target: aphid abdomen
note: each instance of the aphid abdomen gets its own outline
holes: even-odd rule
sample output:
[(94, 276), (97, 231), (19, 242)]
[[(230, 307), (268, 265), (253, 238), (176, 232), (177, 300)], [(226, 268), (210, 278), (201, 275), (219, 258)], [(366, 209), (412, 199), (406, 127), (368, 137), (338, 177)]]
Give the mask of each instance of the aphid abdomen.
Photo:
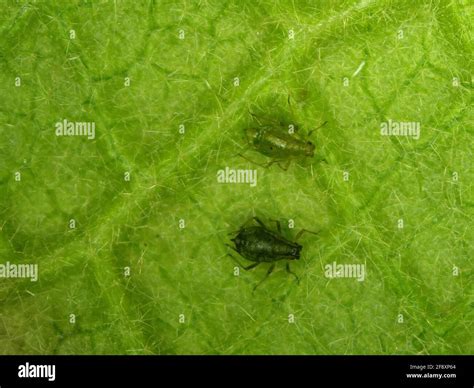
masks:
[(309, 142), (303, 141), (298, 138), (287, 133), (282, 130), (273, 129), (268, 127), (263, 127), (265, 128), (249, 130), (247, 133), (253, 144), (256, 150), (265, 155), (279, 159), (284, 159), (307, 156), (313, 156), (314, 146)]
[(252, 227), (241, 230), (237, 236), (233, 240), (237, 250), (242, 256), (251, 261), (260, 262), (272, 262), (284, 259), (299, 259), (299, 253), (302, 247), (297, 244), (286, 240), (282, 237), (260, 227)]

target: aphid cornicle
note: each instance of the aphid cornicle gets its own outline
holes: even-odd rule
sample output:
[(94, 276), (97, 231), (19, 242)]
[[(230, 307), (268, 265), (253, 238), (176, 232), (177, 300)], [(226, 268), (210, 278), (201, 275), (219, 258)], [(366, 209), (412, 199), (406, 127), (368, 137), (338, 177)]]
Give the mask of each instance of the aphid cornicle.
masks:
[[(262, 263), (271, 263), (266, 275), (254, 288), (254, 290), (272, 273), (275, 267), (275, 262), (282, 260), (296, 260), (300, 259), (300, 254), (303, 247), (296, 242), (301, 235), (306, 232), (316, 234), (303, 228), (295, 237), (295, 241), (291, 241), (282, 236), (280, 222), (275, 220), (278, 233), (270, 230), (259, 218), (253, 216), (253, 219), (248, 221), (237, 233), (232, 240), (236, 247), (229, 246), (244, 258), (255, 263), (244, 266), (233, 256), (228, 254), (234, 260), (245, 270), (250, 270)], [(288, 261), (286, 264), (286, 271), (294, 276), (299, 283), (299, 278), (291, 270)], [(259, 225), (247, 226), (250, 221), (254, 221)]]

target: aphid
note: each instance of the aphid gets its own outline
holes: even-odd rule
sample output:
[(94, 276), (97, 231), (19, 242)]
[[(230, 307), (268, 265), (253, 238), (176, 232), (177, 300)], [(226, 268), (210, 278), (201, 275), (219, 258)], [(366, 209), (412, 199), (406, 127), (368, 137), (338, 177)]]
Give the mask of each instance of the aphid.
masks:
[[(296, 236), (295, 241), (291, 241), (282, 236), (280, 222), (275, 220), (278, 233), (270, 230), (259, 218), (255, 217), (243, 225), (232, 240), (236, 247), (228, 246), (234, 250), (241, 256), (247, 260), (255, 262), (247, 266), (243, 266), (238, 259), (230, 254), (228, 254), (237, 264), (245, 270), (253, 269), (262, 263), (271, 263), (265, 277), (254, 287), (254, 291), (272, 273), (275, 268), (275, 262), (282, 260), (296, 260), (300, 259), (300, 254), (303, 247), (296, 242), (304, 232), (318, 234), (305, 229), (300, 230)], [(297, 275), (291, 271), (289, 261), (286, 264), (286, 271), (295, 277), (299, 284), (299, 279)], [(247, 225), (254, 220), (258, 225), (249, 226)]]
[[(246, 135), (249, 142), (255, 150), (264, 155), (272, 158), (272, 160), (261, 166), (268, 167), (275, 163), (286, 172), (292, 160), (299, 159), (310, 158), (314, 158), (315, 145), (310, 141), (301, 137), (296, 135), (298, 131), (298, 127), (290, 124), (287, 129), (280, 123), (273, 125), (261, 125), (258, 127), (251, 127), (246, 130)], [(255, 164), (259, 164), (252, 161), (240, 153), (241, 156)], [(308, 138), (310, 137), (314, 130), (308, 132)], [(326, 121), (319, 127), (317, 129), (326, 124)]]

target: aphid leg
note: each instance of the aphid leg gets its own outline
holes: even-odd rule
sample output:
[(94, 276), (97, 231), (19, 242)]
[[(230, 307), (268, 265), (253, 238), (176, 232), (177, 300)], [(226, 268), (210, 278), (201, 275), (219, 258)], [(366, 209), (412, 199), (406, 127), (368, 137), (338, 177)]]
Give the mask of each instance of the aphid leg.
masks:
[(275, 163), (277, 163), (280, 161), (278, 160), (273, 160), (269, 162), (264, 165), (265, 168), (268, 168)]
[(233, 250), (238, 253), (239, 253), (236, 248), (226, 243), (225, 245)]
[(249, 110), (248, 110), (250, 115), (257, 121), (260, 126), (262, 126), (262, 121), (259, 119), (263, 119), (265, 123), (271, 123), (275, 125), (283, 125), (283, 123), (279, 121), (269, 117), (265, 116), (258, 116)]
[(276, 163), (279, 167), (286, 171), (288, 169), (289, 163), (287, 160), (286, 165), (287, 163), (286, 168), (282, 167), (281, 163), (280, 165), (281, 160), (277, 160), (277, 159), (269, 162), (264, 165), (263, 166), (263, 167), (268, 168), (272, 165)]
[(264, 278), (258, 283), (254, 286), (253, 291), (255, 291), (270, 275), (273, 271), (275, 267), (275, 264), (272, 264), (269, 268)]
[(309, 230), (303, 229), (301, 229), (297, 234), (295, 237), (295, 241), (297, 241), (305, 232), (317, 235), (320, 232), (318, 231), (319, 232), (314, 232)]
[(259, 262), (253, 263), (247, 266), (242, 265), (239, 260), (232, 255), (228, 253), (227, 255), (231, 257), (241, 268), (247, 271), (252, 269), (259, 265), (261, 263)]
[(289, 92), (287, 100), (290, 110), (291, 113), (294, 117), (294, 113), (293, 108), (291, 104), (291, 96)]
[(275, 223), (277, 227), (277, 231), (281, 234), (281, 225), (279, 220), (270, 220), (274, 222), (275, 222)]
[(264, 168), (268, 168), (274, 164), (276, 163), (280, 168), (286, 171), (288, 168), (291, 162), (292, 161), (287, 161), (286, 160), (285, 165), (279, 164), (283, 161), (279, 160), (273, 160), (269, 162), (264, 164), (256, 162), (250, 159), (244, 155), (240, 153), (236, 154), (249, 162), (253, 164), (257, 165)]
[(253, 219), (256, 222), (261, 226), (266, 229), (268, 229), (265, 225), (258, 217), (254, 216)]
[[(268, 229), (264, 223), (256, 216), (254, 216), (250, 218), (242, 225), (241, 229), (242, 229), (249, 226), (253, 223), (255, 222), (259, 224), (262, 227), (266, 229)], [(234, 248), (227, 244), (225, 245), (227, 245), (235, 250)]]
[(290, 274), (294, 276), (297, 282), (298, 285), (300, 282), (300, 280), (298, 276), (292, 271), (291, 272), (290, 265), (288, 262), (286, 265), (286, 271)]
[(247, 271), (252, 269), (259, 265), (261, 263), (257, 262), (245, 267), (242, 267), (243, 269)]
[(278, 161), (278, 165), (282, 170), (287, 171), (291, 163), (291, 160), (287, 160), (283, 165), (279, 162)]
[(311, 136), (313, 132), (319, 129), (328, 123), (327, 122), (326, 120), (325, 122), (318, 127), (309, 131), (308, 136), (309, 137)]
[(324, 158), (319, 158), (314, 161), (319, 162), (323, 162), (327, 164), (328, 163), (326, 159)]
[(248, 110), (250, 115), (254, 117), (254, 119), (259, 123), (257, 124), (262, 125), (257, 115), (252, 112), (249, 110)]
[(240, 153), (238, 153), (238, 157), (239, 156), (243, 158), (252, 163), (262, 167), (267, 168), (267, 164), (261, 164), (254, 161), (248, 158), (242, 154)]

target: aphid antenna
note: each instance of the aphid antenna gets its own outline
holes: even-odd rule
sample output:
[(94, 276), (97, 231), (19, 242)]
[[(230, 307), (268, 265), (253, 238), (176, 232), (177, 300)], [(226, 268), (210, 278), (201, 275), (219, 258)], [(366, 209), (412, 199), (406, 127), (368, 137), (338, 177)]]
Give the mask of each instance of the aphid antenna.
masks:
[(308, 233), (316, 235), (318, 235), (320, 231), (316, 232), (311, 231), (306, 229), (301, 229), (297, 234), (295, 237), (295, 241), (297, 241), (304, 233)]
[(308, 136), (309, 138), (312, 134), (312, 133), (326, 125), (329, 122), (327, 121), (326, 121), (318, 127), (313, 129), (309, 131)]

